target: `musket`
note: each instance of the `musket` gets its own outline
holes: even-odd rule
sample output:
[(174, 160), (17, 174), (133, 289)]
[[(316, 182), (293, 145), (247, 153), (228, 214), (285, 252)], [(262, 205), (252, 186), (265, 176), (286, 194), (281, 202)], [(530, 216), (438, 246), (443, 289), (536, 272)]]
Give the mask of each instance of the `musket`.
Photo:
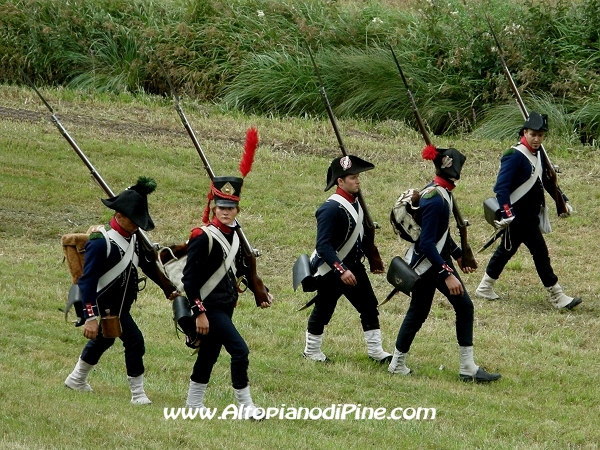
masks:
[[(50, 111), (52, 120), (60, 132), (83, 162), (89, 170), (92, 177), (108, 197), (115, 197), (114, 193), (95, 168), (64, 127), (57, 117), (53, 108), (46, 100), (39, 91), (31, 79), (22, 71), (22, 75), (30, 86), (36, 93), (46, 107)], [(155, 245), (151, 242), (149, 238), (143, 230), (138, 228), (137, 233), (139, 240), (145, 251), (150, 253), (155, 260), (156, 264), (156, 273), (152, 274), (158, 279), (157, 283), (161, 288), (167, 298), (177, 289), (160, 269), (158, 255)]]
[[(461, 241), (461, 245), (463, 252), (462, 263), (463, 267), (470, 267), (476, 270), (477, 264), (472, 249), (468, 243), (467, 232), (468, 221), (464, 220), (455, 200), (454, 198), (453, 205), (453, 214), (455, 218)], [(414, 113), (415, 118), (419, 129), (426, 144), (427, 145), (432, 145), (432, 143), (419, 112), (416, 102), (407, 82), (395, 53), (391, 45), (388, 43), (390, 49), (394, 60), (398, 69), (401, 78), (406, 89), (408, 98)]]
[[(545, 173), (547, 179), (551, 182), (552, 188), (551, 195), (556, 204), (557, 211), (558, 215), (564, 214), (569, 215), (569, 212), (561, 190), (558, 184), (557, 170), (550, 160), (544, 147), (540, 144), (540, 153), (544, 161)], [(521, 96), (505, 61), (502, 48), (489, 19), (487, 15), (485, 16), (496, 45), (500, 62), (504, 73), (509, 84), (524, 120), (528, 120), (529, 114)]]
[(485, 250), (495, 242), (495, 241), (506, 233), (507, 228), (502, 228), (501, 230), (495, 231), (491, 238), (476, 252), (478, 254)]
[[(383, 273), (384, 269), (384, 265), (378, 250), (374, 242), (375, 234), (375, 230), (379, 226), (373, 221), (361, 191), (359, 190), (357, 198), (363, 210), (365, 227), (364, 235), (362, 243), (368, 260), (370, 265), (370, 269), (372, 273)], [(319, 91), (331, 123), (343, 156), (347, 156), (348, 154), (341, 135), (338, 126), (325, 90), (324, 84), (319, 70), (314, 59), (310, 46), (307, 45), (308, 51), (317, 76), (320, 84)]]
[[(254, 294), (256, 305), (260, 307), (262, 303), (270, 303), (268, 291), (262, 280), (257, 273), (256, 257), (260, 256), (260, 252), (253, 248), (238, 222), (238, 225), (235, 230), (241, 242), (244, 253), (244, 261), (249, 270), (249, 287)], [(215, 175), (203, 150), (181, 106), (180, 98), (173, 84), (160, 59), (156, 57), (158, 63), (169, 86), (172, 95), (174, 99), (175, 108), (181, 120), (183, 125), (192, 141), (211, 181), (214, 179)]]

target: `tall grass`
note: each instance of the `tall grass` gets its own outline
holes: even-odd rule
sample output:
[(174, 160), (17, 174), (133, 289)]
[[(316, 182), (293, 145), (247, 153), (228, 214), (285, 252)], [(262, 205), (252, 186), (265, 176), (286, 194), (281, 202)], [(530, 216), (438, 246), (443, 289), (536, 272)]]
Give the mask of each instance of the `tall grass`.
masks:
[[(305, 44), (306, 40), (318, 53), (322, 72), (333, 80), (326, 88), (332, 91), (331, 100), (339, 114), (378, 120), (389, 118), (411, 120), (406, 107), (394, 99), (395, 80), (385, 47), (388, 42), (409, 58), (403, 62), (411, 72), (421, 111), (435, 133), (468, 131), (475, 128), (491, 106), (507, 103), (513, 96), (502, 73), (484, 14), (489, 17), (501, 41), (511, 73), (522, 90), (571, 102), (566, 114), (576, 116), (584, 105), (597, 100), (600, 91), (599, 0), (542, 0), (534, 2), (435, 0), (397, 4), (386, 2), (295, 0), (287, 2), (272, 0), (195, 1), (191, 0), (153, 1), (89, 0), (67, 3), (56, 0), (0, 0), (0, 82), (19, 83), (21, 68), (40, 83), (106, 91), (165, 93), (169, 91), (152, 55), (158, 55), (180, 91), (201, 100), (225, 101), (225, 106), (269, 114), (321, 114), (322, 108), (305, 89), (308, 78)], [(587, 117), (581, 133), (590, 141), (598, 138), (598, 117)], [(584, 115), (593, 113), (589, 106)]]

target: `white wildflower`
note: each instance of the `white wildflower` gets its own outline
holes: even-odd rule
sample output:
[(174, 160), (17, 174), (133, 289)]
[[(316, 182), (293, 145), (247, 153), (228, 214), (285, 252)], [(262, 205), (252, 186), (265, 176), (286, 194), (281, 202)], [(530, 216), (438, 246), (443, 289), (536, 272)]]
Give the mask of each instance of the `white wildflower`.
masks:
[(372, 23), (378, 24), (382, 24), (383, 22), (380, 18), (376, 17), (375, 16), (372, 20)]
[(263, 11), (261, 10), (257, 10), (257, 14), (259, 18), (263, 18), (265, 15)]

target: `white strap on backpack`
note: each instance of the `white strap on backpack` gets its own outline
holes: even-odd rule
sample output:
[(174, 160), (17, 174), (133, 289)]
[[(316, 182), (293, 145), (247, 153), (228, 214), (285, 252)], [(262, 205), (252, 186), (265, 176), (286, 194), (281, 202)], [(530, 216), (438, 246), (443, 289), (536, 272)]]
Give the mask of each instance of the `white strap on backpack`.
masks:
[[(164, 274), (173, 284), (176, 288), (178, 292), (184, 293), (184, 287), (182, 281), (183, 271), (187, 262), (187, 254), (177, 258), (174, 254), (172, 249), (168, 247), (163, 247), (158, 252), (159, 256), (163, 251), (168, 251), (173, 258), (163, 264), (159, 257), (158, 264), (161, 270)], [(208, 253), (210, 254), (213, 244), (213, 239), (212, 235), (208, 230), (206, 226), (202, 226), (201, 228), (208, 236)]]
[[(427, 271), (432, 265), (432, 264), (427, 258), (423, 257), (413, 268), (418, 275), (420, 275)], [(449, 206), (449, 211), (451, 212), (453, 208), (453, 204), (452, 199), (448, 194), (449, 193), (445, 189), (438, 186), (434, 186), (442, 196)], [(441, 253), (446, 241), (447, 237), (449, 233), (450, 225), (450, 220), (448, 226), (448, 227), (440, 239), (436, 244), (436, 249), (438, 253)], [(412, 243), (405, 255), (404, 259), (406, 263), (410, 265), (414, 254), (415, 243)]]

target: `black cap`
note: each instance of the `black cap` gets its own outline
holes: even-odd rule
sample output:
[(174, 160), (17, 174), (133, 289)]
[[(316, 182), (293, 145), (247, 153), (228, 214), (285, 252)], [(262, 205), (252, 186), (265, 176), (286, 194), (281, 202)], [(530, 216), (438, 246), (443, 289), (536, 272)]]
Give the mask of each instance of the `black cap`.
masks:
[(213, 192), (215, 205), (222, 207), (238, 207), (241, 194), (241, 190), (244, 179), (239, 177), (219, 176), (221, 177), (214, 177), (212, 181), (214, 188)]
[(328, 169), (327, 176), (327, 183), (325, 191), (329, 190), (333, 186), (337, 183), (337, 179), (353, 174), (357, 174), (374, 168), (373, 164), (358, 157), (351, 155), (339, 157), (332, 161)]
[(438, 149), (441, 155), (433, 161), (436, 168), (436, 174), (448, 180), (459, 180), (462, 167), (467, 157), (455, 148), (450, 148), (448, 149)]
[(519, 136), (524, 136), (524, 130), (528, 129), (536, 131), (548, 132), (548, 116), (545, 114), (540, 114), (535, 111), (531, 111), (528, 118), (523, 125), (519, 131)]
[(454, 148), (450, 148), (446, 149), (442, 148), (437, 148), (432, 145), (427, 145), (422, 152), (423, 159), (432, 160), (436, 169), (436, 174), (449, 181), (455, 180), (459, 180), (462, 167), (467, 157)]
[(150, 231), (154, 229), (154, 224), (149, 214), (148, 207), (147, 196), (156, 189), (156, 182), (153, 178), (140, 177), (135, 185), (128, 188), (118, 195), (107, 199), (101, 199), (104, 205), (126, 216), (140, 228), (145, 231)]

